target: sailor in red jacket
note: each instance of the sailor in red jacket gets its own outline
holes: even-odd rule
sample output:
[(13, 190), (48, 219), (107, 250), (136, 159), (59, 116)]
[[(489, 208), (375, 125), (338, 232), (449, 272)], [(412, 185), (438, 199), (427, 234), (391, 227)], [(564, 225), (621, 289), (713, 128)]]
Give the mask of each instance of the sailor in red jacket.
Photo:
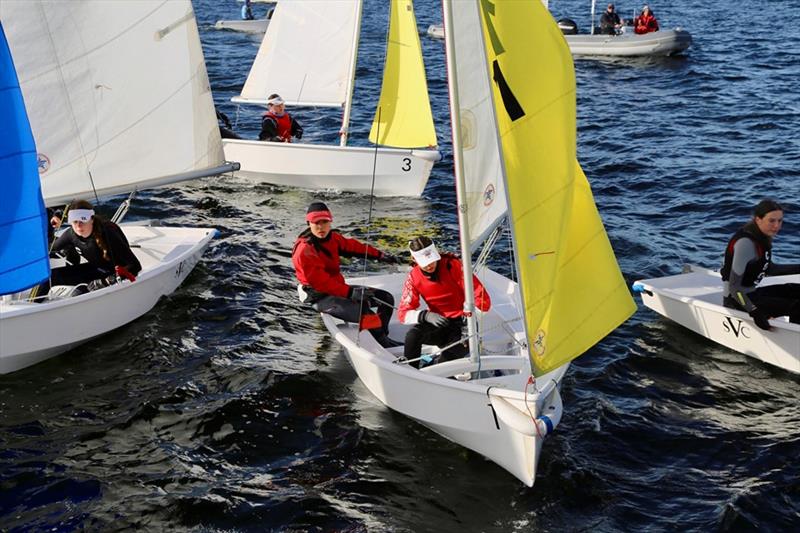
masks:
[[(460, 259), (452, 254), (444, 253), (440, 255), (430, 237), (421, 236), (411, 241), (409, 247), (416, 264), (409, 274), (404, 284), (398, 315), (401, 323), (414, 325), (405, 337), (404, 357), (411, 361), (420, 358), (422, 344), (434, 344), (441, 348), (457, 342), (462, 339), (464, 292), (463, 267)], [(474, 294), (476, 307), (484, 313), (490, 309), (491, 303), (489, 295), (477, 277), (473, 275)], [(439, 363), (466, 355), (468, 349), (465, 343), (460, 342), (442, 352)], [(420, 303), (420, 296), (427, 304), (428, 310), (418, 310)], [(418, 367), (418, 363), (411, 362)]]
[[(333, 215), (323, 202), (314, 202), (308, 207), (306, 218), (309, 227), (296, 239), (292, 253), (292, 260), (298, 282), (298, 292), (301, 302), (308, 303), (318, 312), (325, 313), (348, 322), (359, 323), (361, 329), (368, 329), (383, 348), (401, 345), (388, 337), (388, 325), (393, 311), (394, 299), (389, 292), (372, 287), (347, 285), (340, 269), (340, 257), (368, 257), (385, 263), (396, 264), (400, 262), (398, 258), (354, 239), (345, 237), (331, 227)], [(377, 313), (371, 309), (377, 307)]]
[(645, 34), (651, 32), (659, 31), (659, 25), (653, 13), (650, 9), (648, 5), (644, 5), (640, 15), (634, 19), (634, 30), (636, 34)]
[(285, 101), (277, 94), (271, 94), (267, 100), (268, 110), (262, 117), (262, 127), (258, 139), (262, 141), (281, 142), (291, 143), (292, 136), (300, 140), (303, 133), (303, 129), (300, 125), (285, 109)]

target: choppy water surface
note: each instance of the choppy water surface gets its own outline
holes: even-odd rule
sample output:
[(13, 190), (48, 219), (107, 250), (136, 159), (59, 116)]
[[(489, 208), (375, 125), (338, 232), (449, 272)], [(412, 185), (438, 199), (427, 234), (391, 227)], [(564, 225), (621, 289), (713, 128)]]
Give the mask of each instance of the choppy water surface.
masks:
[[(563, 386), (566, 415), (543, 451), (536, 486), (528, 490), (498, 467), (384, 408), (368, 394), (318, 320), (294, 302), (290, 246), (302, 227), (304, 206), (320, 196), (329, 203), (342, 230), (366, 238), (369, 199), (353, 195), (313, 194), (223, 177), (145, 193), (128, 218), (161, 218), (165, 223), (217, 227), (221, 234), (186, 283), (145, 317), (66, 355), (0, 379), (0, 529), (369, 531), (698, 530), (794, 530), (800, 522), (800, 378), (710, 343), (644, 309), (573, 364)], [(735, 12), (720, 16), (719, 6), (693, 0), (653, 6), (663, 27), (684, 26), (696, 39), (687, 57), (646, 60), (577, 60), (579, 153), (627, 280), (677, 273), (684, 262), (718, 267), (724, 242), (763, 195), (784, 201), (788, 216), (776, 250), (778, 262), (800, 261), (800, 111), (796, 87), (800, 74), (799, 29), (791, 16), (793, 1), (772, 1), (745, 25)], [(398, 253), (409, 236), (428, 229), (455, 250), (456, 230), (442, 42), (422, 38), (444, 162), (437, 165), (422, 199), (377, 199), (370, 237), (381, 246)], [(213, 30), (214, 20), (238, 16), (235, 2), (195, 1), (216, 103), (233, 118), (238, 114), (228, 99), (239, 92), (259, 43), (250, 36)], [(354, 143), (364, 143), (379, 85), (386, 2), (367, 0), (352, 130)], [(322, 111), (300, 112), (309, 139), (335, 140), (339, 117)], [(567, 15), (588, 27), (588, 0), (552, 1), (557, 18)], [(249, 137), (257, 134), (259, 110), (241, 108), (236, 128)], [(420, 30), (442, 19), (438, 4), (417, 1)], [(616, 4), (625, 15), (635, 6)]]

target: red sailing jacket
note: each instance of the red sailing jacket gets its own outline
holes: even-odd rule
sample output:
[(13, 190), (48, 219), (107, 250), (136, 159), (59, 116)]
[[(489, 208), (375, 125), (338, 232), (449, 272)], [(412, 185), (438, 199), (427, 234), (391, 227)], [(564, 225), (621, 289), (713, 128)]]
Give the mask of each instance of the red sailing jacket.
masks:
[(309, 230), (305, 230), (296, 240), (293, 248), (292, 259), (298, 281), (305, 287), (309, 287), (321, 293), (343, 297), (347, 297), (350, 287), (346, 284), (343, 276), (340, 271), (340, 257), (367, 256), (374, 259), (382, 257), (382, 252), (355, 239), (343, 237), (337, 230), (332, 230), (325, 240), (315, 239)]
[(659, 26), (655, 17), (651, 14), (648, 15), (641, 15), (635, 19), (635, 28), (634, 30), (636, 34), (643, 34), (651, 32), (659, 31)]
[(277, 134), (287, 142), (291, 142), (292, 132), (292, 121), (288, 112), (285, 112), (282, 116), (278, 116), (271, 112), (268, 112), (263, 115), (272, 119), (275, 123), (277, 127)]
[[(420, 302), (420, 296), (425, 300), (430, 310), (448, 318), (456, 318), (463, 315), (464, 295), (463, 265), (458, 257), (444, 252), (437, 268), (437, 276), (435, 281), (425, 276), (419, 266), (415, 266), (409, 273), (404, 284), (398, 314), (399, 320), (404, 324), (408, 312), (418, 309)], [(474, 294), (476, 307), (484, 312), (489, 310), (491, 303), (489, 295), (477, 277), (473, 275)]]

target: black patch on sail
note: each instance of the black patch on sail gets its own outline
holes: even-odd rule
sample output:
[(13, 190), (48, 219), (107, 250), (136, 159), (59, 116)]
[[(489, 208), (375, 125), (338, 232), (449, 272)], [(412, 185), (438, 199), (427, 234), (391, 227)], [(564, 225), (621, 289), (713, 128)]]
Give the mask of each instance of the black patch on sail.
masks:
[(493, 62), (493, 80), (497, 83), (505, 109), (513, 122), (525, 115), (524, 111), (508, 85), (504, 77), (496, 58)]

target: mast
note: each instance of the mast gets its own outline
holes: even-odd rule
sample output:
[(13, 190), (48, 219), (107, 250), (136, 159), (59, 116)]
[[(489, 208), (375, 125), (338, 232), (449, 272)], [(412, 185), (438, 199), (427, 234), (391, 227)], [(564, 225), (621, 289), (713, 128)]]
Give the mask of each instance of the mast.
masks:
[(452, 0), (443, 0), (443, 17), (445, 37), (446, 61), (452, 130), (452, 138), (458, 214), (460, 243), (463, 268), (465, 297), (463, 310), (467, 319), (469, 340), (470, 358), (471, 362), (476, 362), (480, 359), (475, 309), (472, 265), (470, 247), (469, 228), (467, 218), (466, 185), (464, 175), (461, 133), (460, 107), (458, 97), (455, 46), (452, 33), (453, 29)]
[(596, 0), (592, 0), (591, 5), (591, 34), (594, 35), (595, 31), (595, 14)]
[(349, 79), (348, 89), (344, 107), (341, 131), (340, 134), (340, 146), (346, 146), (349, 135), (349, 123), (351, 111), (353, 94), (354, 90), (355, 76), (359, 44), (363, 2), (362, 0), (357, 0), (356, 22), (354, 26), (352, 59), (348, 75)]

